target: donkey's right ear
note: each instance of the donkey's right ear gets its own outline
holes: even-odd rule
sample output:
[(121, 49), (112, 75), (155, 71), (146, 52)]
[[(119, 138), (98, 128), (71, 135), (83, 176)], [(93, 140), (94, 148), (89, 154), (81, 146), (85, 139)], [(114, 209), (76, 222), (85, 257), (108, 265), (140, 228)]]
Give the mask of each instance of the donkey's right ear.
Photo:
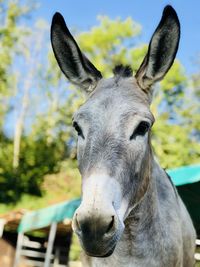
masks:
[(86, 91), (89, 92), (93, 91), (96, 86), (97, 82), (102, 78), (101, 74), (95, 67), (86, 57), (81, 51), (66, 25), (64, 19), (60, 13), (55, 13), (52, 20), (51, 31), (51, 41), (53, 50), (59, 66), (62, 71), (69, 80), (71, 82), (77, 85), (82, 88)]
[(163, 12), (162, 18), (151, 39), (148, 50), (147, 54), (144, 59), (139, 69), (136, 74), (136, 78), (138, 83), (143, 90), (147, 93), (151, 92), (151, 86), (157, 81), (161, 80), (165, 75), (168, 71), (173, 63), (176, 55), (179, 43), (180, 35), (180, 25), (178, 17), (174, 9), (170, 6), (166, 6)]

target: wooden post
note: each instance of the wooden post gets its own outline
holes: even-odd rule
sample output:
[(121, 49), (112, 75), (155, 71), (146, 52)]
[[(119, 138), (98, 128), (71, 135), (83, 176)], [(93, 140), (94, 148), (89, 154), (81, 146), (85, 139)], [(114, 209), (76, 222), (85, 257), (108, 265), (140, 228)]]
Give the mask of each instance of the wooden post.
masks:
[(57, 223), (55, 222), (51, 224), (49, 236), (48, 241), (46, 253), (45, 258), (44, 267), (49, 267), (50, 265), (51, 260), (51, 256), (53, 248), (53, 246), (56, 234), (57, 227)]
[(23, 245), (24, 233), (20, 233), (18, 234), (17, 243), (15, 257), (14, 263), (13, 267), (17, 267), (19, 264), (21, 253), (22, 247)]
[(6, 220), (4, 219), (0, 219), (0, 238), (3, 236), (4, 226), (6, 222)]

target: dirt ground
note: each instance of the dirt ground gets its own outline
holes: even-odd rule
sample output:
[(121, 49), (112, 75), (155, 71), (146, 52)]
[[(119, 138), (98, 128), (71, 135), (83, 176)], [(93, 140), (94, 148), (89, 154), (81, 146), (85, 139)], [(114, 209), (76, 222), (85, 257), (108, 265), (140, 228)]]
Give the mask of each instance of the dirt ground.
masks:
[[(15, 249), (12, 244), (2, 239), (0, 239), (0, 267), (13, 267), (15, 253)], [(20, 263), (19, 267), (26, 267), (28, 266), (23, 263)], [(78, 267), (78, 265), (76, 266)], [(75, 265), (74, 267), (76, 267)]]
[(82, 267), (82, 266), (81, 262), (74, 261), (72, 262), (73, 261), (69, 262), (69, 267)]
[(6, 240), (1, 239), (0, 242), (0, 266), (11, 267), (13, 265), (13, 261), (15, 253), (15, 250), (12, 245), (5, 241)]

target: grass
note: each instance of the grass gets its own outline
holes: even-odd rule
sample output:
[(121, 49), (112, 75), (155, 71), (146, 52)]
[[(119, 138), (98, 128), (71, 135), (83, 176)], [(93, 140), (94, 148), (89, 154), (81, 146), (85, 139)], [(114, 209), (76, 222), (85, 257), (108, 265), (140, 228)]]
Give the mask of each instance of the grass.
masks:
[(63, 162), (60, 172), (56, 174), (46, 175), (42, 184), (42, 197), (25, 194), (22, 195), (20, 200), (16, 203), (9, 204), (0, 204), (0, 214), (6, 213), (12, 210), (17, 210), (22, 209), (33, 210), (46, 207), (50, 205), (75, 198), (80, 196), (81, 184), (81, 178), (79, 173), (75, 162), (71, 160)]

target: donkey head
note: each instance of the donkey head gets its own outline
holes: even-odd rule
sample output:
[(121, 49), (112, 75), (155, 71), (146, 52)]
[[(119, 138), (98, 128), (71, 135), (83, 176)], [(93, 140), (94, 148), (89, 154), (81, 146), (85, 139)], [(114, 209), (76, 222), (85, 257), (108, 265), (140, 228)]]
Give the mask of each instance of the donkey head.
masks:
[(82, 247), (88, 255), (99, 257), (110, 256), (122, 234), (124, 227), (124, 223), (129, 213), (142, 199), (148, 189), (150, 178), (152, 156), (149, 139), (151, 126), (153, 125), (154, 119), (149, 107), (151, 100), (151, 86), (157, 81), (163, 78), (173, 63), (177, 51), (180, 34), (180, 27), (178, 17), (172, 7), (168, 6), (164, 10), (161, 20), (151, 39), (147, 53), (140, 67), (135, 76), (132, 75), (132, 70), (128, 67), (119, 66), (115, 68), (113, 78), (103, 79), (101, 74), (80, 50), (77, 44), (68, 29), (62, 16), (58, 13), (54, 14), (51, 30), (51, 38), (54, 54), (62, 71), (71, 82), (79, 86), (88, 93), (88, 99), (73, 116), (73, 124), (78, 134), (78, 157), (79, 169), (82, 176), (82, 201), (73, 218), (73, 228), (80, 240)]

